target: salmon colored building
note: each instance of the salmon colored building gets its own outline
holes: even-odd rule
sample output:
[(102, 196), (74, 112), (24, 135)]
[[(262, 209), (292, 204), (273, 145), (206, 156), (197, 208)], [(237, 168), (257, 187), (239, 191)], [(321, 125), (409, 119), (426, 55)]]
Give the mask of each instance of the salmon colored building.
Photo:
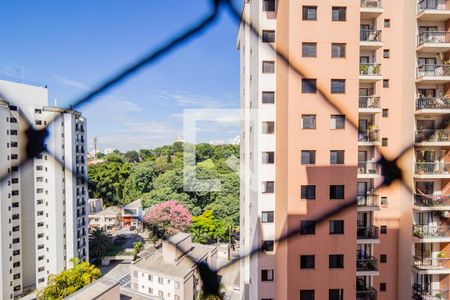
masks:
[[(241, 252), (245, 254), (258, 247), (263, 247), (264, 251), (241, 260), (241, 299), (359, 300), (450, 299), (450, 151), (450, 0), (245, 0), (238, 35), (240, 58), (242, 124), (241, 129)], [(397, 182), (388, 187), (377, 188), (382, 182), (381, 168), (377, 163), (381, 153), (390, 160), (403, 153), (398, 162), (403, 171), (404, 184)], [(316, 224), (314, 220), (325, 212), (356, 199), (358, 204)], [(281, 242), (275, 242), (279, 237), (300, 228), (300, 232)], [(300, 73), (273, 52), (271, 46), (280, 51)], [(250, 23), (261, 37), (253, 34)]]

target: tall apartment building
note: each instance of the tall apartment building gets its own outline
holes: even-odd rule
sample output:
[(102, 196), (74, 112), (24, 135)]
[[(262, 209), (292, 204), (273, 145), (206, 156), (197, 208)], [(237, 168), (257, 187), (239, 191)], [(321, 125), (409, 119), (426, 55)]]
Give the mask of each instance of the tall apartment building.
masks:
[[(244, 183), (241, 188), (241, 250), (244, 254), (257, 247), (263, 247), (264, 251), (241, 260), (241, 291), (244, 299), (359, 299), (450, 299), (450, 233), (449, 168), (450, 61), (450, 0), (245, 0), (241, 17), (256, 28), (261, 38), (254, 36), (249, 26), (241, 22), (238, 35), (238, 47), (241, 59), (241, 105), (243, 112), (241, 143), (241, 174)], [(376, 189), (383, 179), (378, 161), (381, 150), (387, 158), (393, 158), (409, 147), (397, 164), (402, 167), (406, 185), (395, 183), (390, 186)], [(323, 213), (356, 197), (357, 206), (339, 213), (322, 223), (315, 224), (314, 219)], [(270, 44), (284, 53), (294, 65), (301, 68), (303, 75), (298, 74), (270, 49)], [(300, 233), (283, 242), (273, 243), (281, 235), (300, 228)]]
[[(0, 249), (0, 270), (2, 278), (0, 282), (0, 294), (2, 299), (11, 299), (45, 286), (49, 275), (59, 273), (67, 267), (71, 267), (70, 258), (77, 257), (84, 260), (88, 260), (88, 208), (86, 152), (86, 120), (77, 112), (49, 106), (47, 88), (0, 80), (0, 87), (0, 173), (8, 176), (0, 182), (0, 230), (2, 243)], [(45, 147), (49, 151), (41, 154), (20, 166), (20, 162), (25, 158), (25, 148), (28, 142), (24, 133), (28, 126), (23, 117), (28, 119), (36, 129), (41, 129), (48, 125), (49, 135), (45, 142)], [(61, 162), (56, 161), (50, 153), (54, 154)], [(56, 121), (49, 123), (56, 117)]]

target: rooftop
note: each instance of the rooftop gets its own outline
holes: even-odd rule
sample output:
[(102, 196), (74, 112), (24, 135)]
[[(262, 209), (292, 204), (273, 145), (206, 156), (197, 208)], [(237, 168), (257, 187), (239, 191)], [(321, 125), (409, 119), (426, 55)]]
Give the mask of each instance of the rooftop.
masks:
[(79, 290), (73, 294), (65, 298), (66, 299), (76, 300), (89, 299), (96, 299), (117, 286), (119, 289), (119, 282), (106, 277), (102, 277), (91, 284)]
[(142, 204), (140, 199), (138, 199), (124, 206), (124, 208), (142, 208)]
[(121, 213), (121, 209), (119, 207), (115, 206), (112, 206), (105, 209), (94, 214), (96, 216), (115, 216), (119, 213)]

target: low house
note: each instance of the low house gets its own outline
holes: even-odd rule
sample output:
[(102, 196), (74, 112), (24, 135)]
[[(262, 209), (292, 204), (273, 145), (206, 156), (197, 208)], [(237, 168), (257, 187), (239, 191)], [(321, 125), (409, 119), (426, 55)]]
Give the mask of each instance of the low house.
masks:
[(142, 223), (143, 210), (142, 203), (140, 199), (138, 199), (122, 207), (122, 222), (123, 226), (133, 226), (137, 227), (141, 225)]
[(94, 214), (102, 210), (103, 208), (103, 199), (99, 198), (91, 198), (88, 200), (89, 214)]
[(192, 243), (190, 234), (186, 233), (177, 233), (166, 241), (163, 241), (161, 248), (153, 250), (152, 252), (130, 266), (131, 276), (131, 289), (143, 294), (151, 296), (157, 296), (163, 299), (184, 300), (196, 299), (201, 289), (201, 283), (197, 268), (197, 265), (202, 262), (208, 264), (210, 268), (215, 269), (217, 262), (217, 247), (213, 246), (196, 244)]
[(119, 207), (115, 206), (111, 206), (94, 214), (90, 214), (89, 217), (89, 227), (90, 229), (99, 227), (100, 228), (112, 229), (114, 227), (118, 225), (120, 225), (121, 217), (122, 210)]

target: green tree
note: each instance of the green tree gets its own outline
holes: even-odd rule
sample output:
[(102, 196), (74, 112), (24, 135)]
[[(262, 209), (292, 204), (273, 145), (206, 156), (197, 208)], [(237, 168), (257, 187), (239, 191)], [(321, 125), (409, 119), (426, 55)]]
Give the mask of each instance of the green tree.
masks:
[(240, 201), (239, 197), (234, 195), (229, 194), (227, 195), (218, 195), (214, 202), (207, 205), (205, 209), (207, 210), (211, 210), (215, 212), (217, 218), (227, 220), (231, 220), (231, 221), (235, 227), (239, 224), (240, 212)]
[(48, 285), (38, 293), (37, 298), (39, 300), (52, 300), (63, 299), (78, 290), (90, 284), (102, 276), (99, 269), (87, 262), (81, 262), (79, 258), (72, 258), (71, 260), (73, 267), (62, 272), (56, 275), (50, 275), (48, 279)]
[(152, 187), (152, 182), (155, 176), (154, 167), (154, 163), (151, 161), (146, 161), (141, 163), (133, 165), (131, 169), (130, 174), (126, 181), (124, 185), (123, 192), (123, 203), (129, 203), (141, 197), (144, 193), (148, 193)]
[(89, 253), (91, 257), (100, 258), (106, 254), (111, 248), (113, 245), (113, 243), (111, 235), (103, 229), (99, 228), (96, 228), (90, 232), (89, 237)]
[(132, 163), (139, 162), (139, 153), (136, 151), (128, 151), (124, 154), (124, 158), (129, 162)]
[(190, 228), (190, 233), (191, 231), (193, 241), (199, 243), (213, 243), (219, 240), (224, 241), (228, 241), (229, 230), (233, 228), (233, 222), (229, 219), (220, 219), (215, 216), (214, 211), (210, 210), (207, 210), (197, 217), (193, 216), (192, 219), (192, 224)]

